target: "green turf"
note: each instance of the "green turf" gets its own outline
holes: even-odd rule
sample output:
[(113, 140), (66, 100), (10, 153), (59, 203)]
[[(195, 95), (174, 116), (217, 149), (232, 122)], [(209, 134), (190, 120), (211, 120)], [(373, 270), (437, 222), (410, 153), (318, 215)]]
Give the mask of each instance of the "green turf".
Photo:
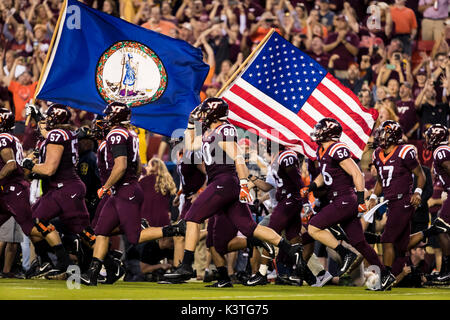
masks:
[(285, 286), (280, 286), (272, 284), (266, 286), (248, 287), (241, 285), (236, 285), (232, 288), (205, 288), (203, 282), (192, 282), (174, 285), (143, 282), (126, 282), (120, 281), (113, 285), (100, 285), (96, 287), (81, 287), (81, 289), (68, 290), (65, 281), (32, 280), (0, 279), (0, 299), (16, 300), (14, 299), (29, 300), (37, 299), (86, 300), (136, 300), (140, 299), (149, 300), (191, 299), (198, 300), (231, 300), (236, 299), (243, 300), (247, 299), (256, 300), (289, 300), (293, 299), (308, 300), (386, 300), (450, 300), (450, 288), (394, 288), (389, 292), (375, 292), (367, 291), (362, 287), (327, 286), (322, 288)]

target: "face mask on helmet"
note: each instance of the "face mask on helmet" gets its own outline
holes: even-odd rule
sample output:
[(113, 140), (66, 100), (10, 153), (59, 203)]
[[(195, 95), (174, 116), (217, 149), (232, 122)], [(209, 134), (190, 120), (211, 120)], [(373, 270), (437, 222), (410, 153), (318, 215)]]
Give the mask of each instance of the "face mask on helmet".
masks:
[(449, 136), (449, 132), (447, 127), (440, 124), (436, 124), (434, 125), (433, 125), (425, 131), (424, 135), (425, 139), (425, 145), (426, 149), (430, 150), (434, 150), (435, 149), (441, 145), (446, 145), (448, 144)]
[(47, 109), (45, 124), (46, 122), (46, 130), (50, 130), (54, 128), (58, 125), (69, 124), (69, 119), (70, 121), (71, 114), (67, 107), (63, 105), (59, 104), (53, 104)]
[(397, 122), (389, 120), (387, 120), (380, 126), (379, 131), (379, 136), (378, 141), (381, 148), (385, 149), (393, 145), (397, 145), (402, 143), (402, 134), (403, 134), (402, 130), (400, 126)]
[(317, 143), (321, 143), (329, 141), (339, 141), (340, 137), (342, 133), (342, 128), (340, 124), (337, 120), (330, 118), (324, 118), (317, 123), (314, 127), (313, 131), (310, 136), (311, 140)]
[(130, 107), (123, 103), (119, 102), (112, 102), (107, 106), (103, 112), (106, 115), (105, 118), (106, 121), (108, 126), (111, 127), (123, 124), (127, 124), (130, 122), (131, 116), (131, 111)]
[(214, 98), (208, 98), (202, 102), (199, 112), (199, 119), (203, 125), (209, 128), (211, 124), (217, 121), (226, 121), (228, 118), (228, 105), (223, 99), (212, 97)]

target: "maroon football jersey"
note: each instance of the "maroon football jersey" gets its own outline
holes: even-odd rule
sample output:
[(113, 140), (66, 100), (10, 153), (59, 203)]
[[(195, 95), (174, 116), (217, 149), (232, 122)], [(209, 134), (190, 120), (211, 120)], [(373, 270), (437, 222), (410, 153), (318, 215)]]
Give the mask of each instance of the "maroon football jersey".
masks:
[(317, 152), (317, 157), (319, 164), (320, 173), (323, 175), (325, 187), (327, 191), (327, 198), (330, 200), (337, 196), (354, 193), (354, 185), (352, 177), (339, 165), (340, 162), (351, 157), (350, 149), (343, 142), (337, 142), (332, 144), (325, 150), (320, 146)]
[[(0, 185), (7, 185), (8, 183), (20, 181), (24, 179), (24, 175), (22, 167), (20, 166), (22, 162), (23, 158), (23, 151), (22, 146), (19, 140), (14, 136), (10, 134), (6, 133), (0, 133), (0, 152), (4, 149), (8, 148), (12, 149), (14, 155), (14, 159), (17, 163), (16, 168), (11, 174), (1, 180), (0, 181)], [(6, 164), (0, 156), (0, 171)]]
[(197, 164), (201, 163), (201, 151), (186, 151), (183, 156), (179, 161), (177, 165), (177, 171), (180, 178), (180, 185), (181, 183), (183, 193), (187, 196), (194, 194), (202, 187), (204, 183), (206, 178), (205, 174), (198, 169)]
[(289, 195), (298, 198), (300, 195), (300, 190), (303, 186), (300, 173), (299, 162), (297, 155), (294, 151), (290, 150), (286, 150), (279, 153), (279, 154), (272, 164), (272, 171), (277, 185), (276, 198), (278, 202), (285, 198)]
[(379, 176), (382, 182), (383, 192), (384, 198), (387, 200), (394, 200), (399, 199), (403, 196), (412, 194), (413, 182), (413, 176), (412, 172), (419, 164), (415, 147), (413, 145), (406, 144), (398, 146), (386, 156), (381, 148), (377, 148), (372, 155), (372, 160), (376, 167)]
[(237, 142), (237, 132), (235, 127), (229, 123), (226, 122), (216, 128), (212, 132), (208, 132), (203, 135), (202, 143), (202, 151), (203, 161), (204, 161), (209, 182), (213, 180), (217, 176), (221, 174), (226, 174), (237, 175), (234, 161), (230, 158), (228, 156), (219, 145), (219, 142), (223, 141), (232, 142)]
[(442, 184), (444, 189), (448, 193), (450, 190), (450, 177), (444, 168), (443, 163), (450, 160), (450, 146), (446, 145), (442, 145), (435, 149), (433, 153), (433, 164), (434, 172), (436, 176)]
[(49, 179), (50, 186), (57, 186), (66, 181), (80, 180), (81, 181), (76, 172), (76, 169), (78, 161), (78, 140), (75, 132), (65, 129), (54, 129), (49, 131), (47, 136), (41, 148), (41, 163), (44, 163), (47, 155), (48, 145), (53, 144), (60, 145), (64, 148), (59, 165), (54, 175), (50, 176)]
[(114, 164), (114, 160), (112, 152), (112, 146), (126, 146), (127, 154), (127, 167), (126, 171), (123, 176), (117, 183), (120, 184), (127, 182), (134, 181), (138, 180), (137, 174), (137, 170), (139, 163), (139, 140), (137, 134), (133, 130), (129, 130), (123, 127), (116, 127), (107, 134), (106, 141), (106, 148), (105, 152), (107, 153), (107, 168), (113, 169)]
[(104, 185), (107, 180), (108, 179), (112, 169), (113, 168), (109, 166), (113, 163), (112, 154), (106, 152), (107, 148), (106, 147), (106, 141), (102, 141), (99, 146), (97, 152), (97, 168), (98, 166), (100, 180), (102, 185)]

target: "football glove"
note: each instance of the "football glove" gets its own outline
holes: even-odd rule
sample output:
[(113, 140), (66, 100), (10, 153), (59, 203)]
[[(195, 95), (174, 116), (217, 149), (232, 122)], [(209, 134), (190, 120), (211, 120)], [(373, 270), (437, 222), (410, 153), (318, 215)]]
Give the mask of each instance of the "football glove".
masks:
[(39, 109), (36, 105), (31, 104), (27, 103), (25, 107), (26, 109), (26, 117), (30, 116), (32, 118), (37, 122), (41, 121), (44, 118)]
[(98, 188), (97, 194), (100, 199), (104, 197), (106, 195), (111, 195), (111, 190), (109, 189), (107, 189), (102, 186), (99, 190)]
[(247, 184), (247, 180), (244, 179), (243, 181), (242, 179), (240, 184), (241, 188), (239, 198), (240, 202), (245, 203), (252, 203), (253, 201), (250, 191)]
[(31, 159), (27, 158), (25, 158), (22, 163), (22, 167), (31, 171), (32, 171), (33, 168), (35, 164)]

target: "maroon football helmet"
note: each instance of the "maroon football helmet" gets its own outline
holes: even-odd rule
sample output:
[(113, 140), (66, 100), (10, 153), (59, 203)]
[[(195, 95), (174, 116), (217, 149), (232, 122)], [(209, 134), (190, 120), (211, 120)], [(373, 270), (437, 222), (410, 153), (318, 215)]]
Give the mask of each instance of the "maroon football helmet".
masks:
[(0, 108), (0, 132), (5, 133), (9, 132), (14, 128), (15, 124), (15, 118), (11, 111), (8, 109), (4, 108)]
[(71, 117), (71, 113), (67, 106), (60, 104), (54, 103), (56, 104), (49, 105), (51, 106), (47, 109), (46, 116), (46, 129), (49, 130), (53, 129), (56, 125), (67, 124), (69, 124), (69, 121)]
[(391, 120), (387, 120), (382, 123), (378, 129), (379, 133), (378, 143), (381, 148), (385, 149), (392, 145), (397, 145), (403, 143), (402, 138), (403, 132), (398, 122)]
[(131, 110), (129, 106), (124, 103), (118, 102), (113, 102), (109, 104), (106, 107), (103, 112), (105, 115), (105, 119), (107, 123), (107, 125), (111, 127), (114, 126), (122, 124), (126, 124), (130, 122), (131, 116)]
[(227, 120), (229, 107), (226, 101), (220, 98), (212, 97), (204, 100), (201, 104), (198, 112), (199, 116), (199, 120), (208, 128), (213, 122), (218, 121), (223, 121)]
[(441, 145), (447, 145), (449, 142), (449, 131), (447, 127), (441, 124), (435, 124), (430, 127), (424, 132), (425, 142), (426, 149), (430, 150), (434, 150), (435, 149)]
[(339, 141), (343, 131), (341, 124), (336, 120), (332, 118), (324, 118), (315, 124), (313, 131), (311, 134), (311, 140), (317, 143), (320, 143), (328, 141)]

